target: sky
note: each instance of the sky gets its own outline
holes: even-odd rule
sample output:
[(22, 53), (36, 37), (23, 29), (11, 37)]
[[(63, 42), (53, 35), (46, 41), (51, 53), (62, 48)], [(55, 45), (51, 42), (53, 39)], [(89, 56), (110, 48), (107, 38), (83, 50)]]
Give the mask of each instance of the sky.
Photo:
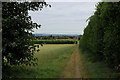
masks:
[(95, 4), (96, 6), (97, 2), (47, 2), (53, 7), (49, 8), (51, 7), (45, 7), (40, 11), (34, 11), (36, 12), (30, 11), (29, 14), (31, 17), (33, 22), (35, 22), (42, 25), (41, 28), (37, 29), (34, 29), (34, 33), (39, 33), (56, 34), (83, 34), (83, 32), (88, 23), (89, 22), (86, 22), (87, 19), (94, 14), (95, 8)]

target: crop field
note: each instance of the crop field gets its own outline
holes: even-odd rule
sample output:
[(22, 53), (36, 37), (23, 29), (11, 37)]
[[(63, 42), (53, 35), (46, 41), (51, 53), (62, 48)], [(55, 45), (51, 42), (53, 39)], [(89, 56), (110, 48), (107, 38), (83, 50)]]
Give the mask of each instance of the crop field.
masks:
[(12, 78), (57, 78), (61, 77), (61, 72), (63, 72), (66, 65), (66, 63), (69, 59), (69, 58), (72, 54), (74, 50), (75, 46), (75, 44), (48, 44), (44, 45), (40, 47), (40, 51), (35, 53), (35, 57), (39, 58), (38, 59), (37, 63), (39, 64), (36, 66), (12, 66), (11, 68), (7, 68), (5, 75), (4, 74), (2, 75), (8, 77), (10, 76)]

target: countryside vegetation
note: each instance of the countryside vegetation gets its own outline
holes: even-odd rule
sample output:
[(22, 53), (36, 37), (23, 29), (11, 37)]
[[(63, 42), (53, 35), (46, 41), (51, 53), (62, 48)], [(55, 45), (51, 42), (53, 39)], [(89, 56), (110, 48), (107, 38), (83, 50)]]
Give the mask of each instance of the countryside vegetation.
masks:
[(120, 2), (100, 2), (96, 4), (96, 9), (93, 15), (87, 20), (88, 24), (84, 30), (84, 34), (76, 37), (77, 36), (34, 36), (32, 33), (34, 28), (38, 29), (41, 25), (35, 23), (31, 20), (31, 16), (27, 15), (29, 10), (34, 11), (42, 10), (45, 7), (52, 7), (52, 5), (48, 4), (45, 2), (2, 2), (2, 56), (2, 77), (5, 78), (119, 78), (120, 76), (120, 48), (119, 50), (120, 44)]
[(55, 36), (49, 35), (51, 36), (37, 36), (35, 40), (33, 41), (35, 45), (36, 44), (77, 44), (78, 42), (79, 37), (77, 36)]
[(120, 2), (110, 2), (104, 3), (106, 2), (102, 2), (97, 5), (96, 10), (94, 14), (94, 15), (89, 18), (89, 22), (86, 28), (85, 28), (83, 36), (81, 37), (80, 44), (80, 49), (81, 47), (83, 51), (86, 50), (87, 50), (90, 55), (91, 53), (91, 55), (95, 60), (100, 61), (102, 60), (106, 62), (109, 66), (110, 67), (116, 69), (118, 71), (120, 71), (120, 49), (119, 51), (120, 43), (120, 26), (119, 28), (120, 24)]

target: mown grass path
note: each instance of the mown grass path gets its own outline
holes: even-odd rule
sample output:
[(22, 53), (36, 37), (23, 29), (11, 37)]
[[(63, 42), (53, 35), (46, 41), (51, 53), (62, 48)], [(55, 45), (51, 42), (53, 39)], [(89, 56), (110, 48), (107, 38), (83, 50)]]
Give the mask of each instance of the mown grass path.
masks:
[(78, 44), (75, 49), (68, 62), (67, 63), (66, 67), (63, 73), (62, 72), (62, 77), (65, 78), (86, 78), (86, 77), (83, 64), (80, 56), (79, 53)]

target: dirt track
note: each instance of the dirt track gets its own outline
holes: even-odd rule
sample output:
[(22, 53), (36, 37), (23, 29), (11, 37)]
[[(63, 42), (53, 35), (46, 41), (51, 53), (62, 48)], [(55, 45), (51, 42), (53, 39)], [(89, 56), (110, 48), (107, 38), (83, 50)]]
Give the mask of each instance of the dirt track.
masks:
[(65, 78), (86, 78), (83, 66), (79, 53), (78, 46), (76, 46), (75, 50), (71, 56), (64, 71), (63, 70), (62, 77)]

